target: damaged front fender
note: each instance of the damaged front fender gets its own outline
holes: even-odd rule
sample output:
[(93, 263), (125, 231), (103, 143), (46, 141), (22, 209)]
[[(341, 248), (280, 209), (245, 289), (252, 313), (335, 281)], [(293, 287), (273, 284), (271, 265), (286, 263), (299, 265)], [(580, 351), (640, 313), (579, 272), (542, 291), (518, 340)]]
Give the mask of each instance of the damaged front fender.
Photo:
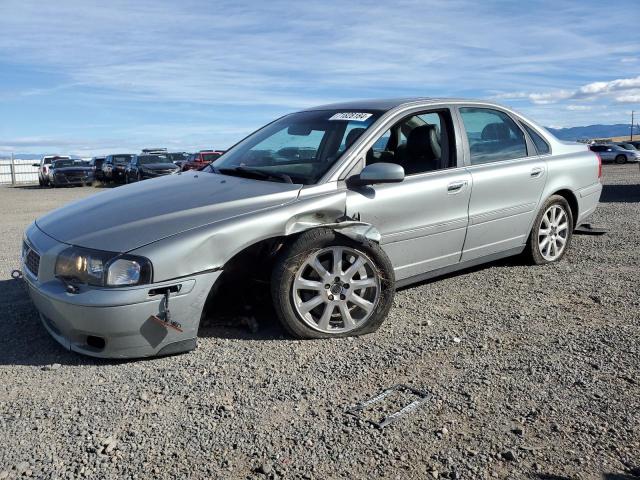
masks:
[(292, 203), (271, 207), (258, 211), (238, 216), (190, 230), (145, 246), (131, 253), (143, 255), (151, 260), (154, 266), (154, 279), (157, 281), (191, 275), (196, 272), (208, 271), (223, 268), (228, 261), (243, 250), (259, 242), (272, 238), (287, 237), (315, 228), (329, 228), (360, 243), (373, 242), (379, 243), (381, 239), (380, 232), (372, 225), (345, 215), (346, 205), (346, 192), (334, 191), (326, 194), (300, 198)]

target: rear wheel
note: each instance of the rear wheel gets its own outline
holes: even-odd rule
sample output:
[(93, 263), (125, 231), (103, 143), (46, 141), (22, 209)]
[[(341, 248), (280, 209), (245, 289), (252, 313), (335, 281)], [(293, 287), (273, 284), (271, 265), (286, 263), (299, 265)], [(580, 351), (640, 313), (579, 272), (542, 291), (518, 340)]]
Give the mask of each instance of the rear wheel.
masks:
[(300, 338), (324, 338), (360, 335), (375, 331), (385, 319), (391, 307), (395, 291), (393, 269), (387, 256), (377, 244), (362, 245), (329, 229), (315, 229), (302, 234), (290, 245), (283, 250), (272, 274), (272, 295), (276, 311), (283, 326), (293, 335)]
[(566, 199), (559, 195), (552, 195), (545, 203), (535, 220), (527, 245), (528, 253), (533, 263), (541, 265), (559, 261), (565, 254), (571, 242), (574, 221), (570, 207)]
[(618, 164), (623, 164), (627, 162), (627, 157), (624, 155), (619, 155), (615, 157), (615, 163)]

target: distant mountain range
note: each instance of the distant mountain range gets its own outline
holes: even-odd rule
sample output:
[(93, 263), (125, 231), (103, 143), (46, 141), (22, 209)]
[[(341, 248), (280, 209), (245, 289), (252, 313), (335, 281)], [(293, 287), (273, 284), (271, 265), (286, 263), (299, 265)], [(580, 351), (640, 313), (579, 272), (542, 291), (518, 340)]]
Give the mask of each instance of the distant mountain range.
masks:
[[(629, 135), (630, 131), (630, 124), (619, 124), (609, 125), (597, 124), (595, 125), (561, 128), (557, 129), (547, 127), (548, 130), (561, 140), (574, 141), (581, 139), (596, 139), (614, 137), (621, 137)], [(41, 158), (44, 154), (40, 153), (15, 153), (14, 158), (18, 160), (28, 160)], [(10, 154), (0, 153), (0, 159), (5, 160), (11, 158)], [(640, 140), (640, 125), (634, 128), (634, 133)]]
[[(607, 125), (597, 124), (587, 126), (560, 128), (561, 129), (547, 128), (548, 130), (561, 140), (574, 141), (581, 139), (590, 139), (616, 137), (626, 136), (630, 134), (630, 124), (621, 124)], [(640, 136), (640, 128), (636, 127), (634, 130), (634, 137), (636, 134)]]

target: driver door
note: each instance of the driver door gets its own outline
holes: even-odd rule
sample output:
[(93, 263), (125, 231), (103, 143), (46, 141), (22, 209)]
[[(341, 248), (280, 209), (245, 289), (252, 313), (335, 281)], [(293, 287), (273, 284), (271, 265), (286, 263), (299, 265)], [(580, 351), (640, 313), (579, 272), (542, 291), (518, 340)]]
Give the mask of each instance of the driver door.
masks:
[[(425, 111), (400, 121), (373, 144), (386, 150), (382, 153), (369, 151), (368, 159), (383, 158), (385, 162), (399, 163), (408, 171), (414, 171), (399, 183), (382, 184), (350, 189), (347, 194), (347, 215), (376, 226), (382, 236), (381, 245), (393, 264), (396, 280), (401, 282), (430, 271), (456, 264), (460, 259), (468, 222), (468, 208), (471, 190), (471, 177), (462, 164), (462, 157), (458, 153), (450, 110)], [(433, 125), (437, 133), (435, 141), (439, 142), (440, 157), (431, 162), (435, 148), (425, 147), (431, 152), (424, 157), (426, 165), (424, 171), (416, 171), (415, 162), (407, 169), (409, 158), (406, 151), (417, 152), (416, 146), (425, 145), (425, 139), (414, 138), (413, 129), (426, 124)], [(384, 136), (390, 138), (385, 143)]]

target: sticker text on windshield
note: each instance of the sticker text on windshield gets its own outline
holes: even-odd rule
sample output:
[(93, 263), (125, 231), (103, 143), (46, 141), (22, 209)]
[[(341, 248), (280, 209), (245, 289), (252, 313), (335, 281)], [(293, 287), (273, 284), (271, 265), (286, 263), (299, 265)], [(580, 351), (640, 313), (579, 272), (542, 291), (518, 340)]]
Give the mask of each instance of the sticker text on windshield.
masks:
[(371, 113), (353, 112), (340, 112), (342, 113), (337, 113), (328, 119), (330, 120), (353, 121), (365, 121), (373, 115)]

